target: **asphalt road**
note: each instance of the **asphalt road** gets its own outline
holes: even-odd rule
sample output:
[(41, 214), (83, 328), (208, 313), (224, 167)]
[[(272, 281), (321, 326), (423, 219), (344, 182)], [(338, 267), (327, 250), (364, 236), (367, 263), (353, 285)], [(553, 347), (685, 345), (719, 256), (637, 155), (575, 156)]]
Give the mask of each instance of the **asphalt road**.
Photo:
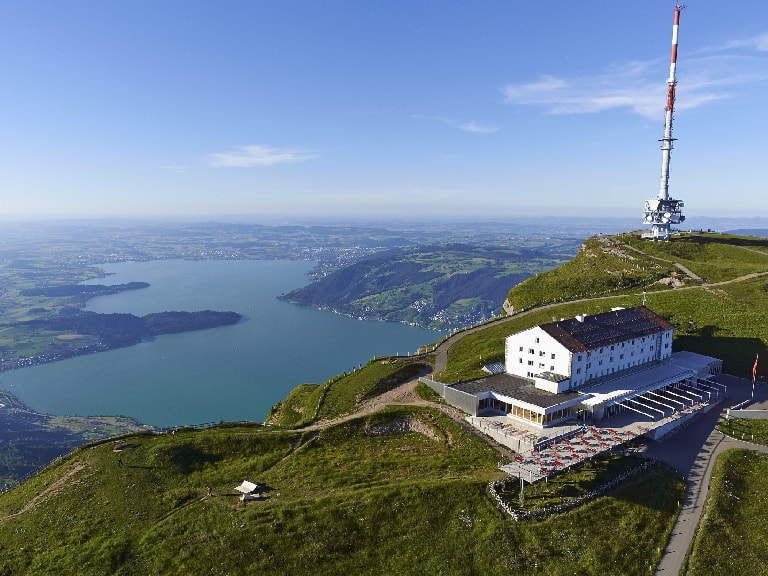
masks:
[[(680, 573), (686, 553), (692, 542), (706, 502), (711, 474), (717, 455), (728, 448), (748, 448), (768, 454), (768, 447), (730, 438), (716, 430), (716, 425), (725, 415), (725, 409), (750, 397), (752, 388), (751, 381), (725, 376), (728, 380), (729, 397), (720, 411), (715, 410), (703, 415), (692, 424), (665, 441), (647, 443), (646, 454), (668, 463), (686, 477), (688, 487), (685, 501), (656, 571), (656, 575), (676, 576)], [(768, 408), (768, 385), (757, 386), (755, 397), (756, 403), (746, 408)]]

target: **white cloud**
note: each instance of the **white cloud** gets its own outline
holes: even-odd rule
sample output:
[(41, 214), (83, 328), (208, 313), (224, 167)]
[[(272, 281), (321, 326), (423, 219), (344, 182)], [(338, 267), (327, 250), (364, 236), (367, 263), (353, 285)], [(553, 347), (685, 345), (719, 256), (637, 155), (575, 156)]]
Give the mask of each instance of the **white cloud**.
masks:
[[(502, 91), (506, 103), (516, 105), (534, 105), (546, 107), (551, 114), (572, 114), (595, 113), (618, 108), (628, 109), (637, 114), (651, 118), (658, 117), (666, 89), (663, 83), (652, 84), (635, 77), (642, 69), (633, 67), (619, 72), (567, 80), (544, 75), (539, 81), (505, 86)], [(616, 77), (623, 77), (623, 81), (617, 82)]]
[[(586, 114), (621, 109), (655, 120), (663, 117), (667, 86), (665, 81), (668, 65), (666, 60), (658, 59), (650, 61), (634, 61), (611, 66), (604, 72), (595, 75), (567, 78), (543, 75), (539, 79), (505, 86), (502, 92), (506, 104), (543, 107), (549, 114)], [(741, 86), (763, 80), (766, 75), (754, 71), (763, 69), (764, 57), (753, 52), (733, 54), (732, 49), (749, 47), (762, 52), (768, 51), (768, 33), (748, 39), (729, 43), (717, 48), (707, 48), (687, 57), (683, 54), (677, 69), (678, 84), (676, 109), (681, 110), (695, 108), (713, 101), (732, 97), (739, 92)], [(749, 74), (743, 70), (753, 70)]]
[(446, 124), (460, 130), (473, 133), (485, 134), (492, 133), (499, 131), (499, 127), (491, 127), (480, 125), (472, 121), (462, 124), (460, 124), (448, 118), (420, 115), (413, 115), (410, 117), (417, 119), (436, 121)]
[(488, 127), (479, 125), (474, 122), (469, 122), (457, 127), (464, 131), (476, 133), (480, 133), (484, 134), (497, 132), (500, 129), (497, 127)]
[(752, 48), (758, 51), (763, 52), (768, 51), (768, 32), (747, 39), (737, 40), (728, 42), (719, 48), (713, 48), (707, 49), (712, 51), (723, 50), (727, 50), (741, 48)]
[(319, 157), (314, 152), (300, 149), (280, 149), (257, 145), (237, 146), (235, 151), (209, 154), (209, 165), (213, 167), (244, 167), (267, 166), (284, 163), (296, 163)]

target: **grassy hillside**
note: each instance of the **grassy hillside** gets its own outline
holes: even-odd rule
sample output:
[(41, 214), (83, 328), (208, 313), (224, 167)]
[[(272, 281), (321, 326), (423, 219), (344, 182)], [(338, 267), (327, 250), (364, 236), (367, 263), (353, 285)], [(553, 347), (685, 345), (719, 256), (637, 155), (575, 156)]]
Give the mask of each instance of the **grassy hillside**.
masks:
[[(521, 311), (540, 305), (635, 291), (642, 287), (651, 290), (666, 289), (673, 283), (679, 286), (728, 281), (747, 274), (768, 272), (768, 239), (719, 234), (687, 234), (668, 242), (654, 242), (642, 239), (638, 234), (624, 234), (615, 236), (598, 236), (587, 240), (575, 258), (559, 268), (536, 276), (512, 288), (507, 297), (508, 310)], [(691, 272), (700, 279), (687, 275), (685, 270)]]
[(716, 574), (727, 574), (733, 576), (767, 574), (768, 554), (765, 545), (768, 522), (768, 509), (765, 505), (765, 496), (768, 491), (768, 456), (747, 450), (727, 450), (718, 457), (712, 475), (708, 508), (702, 522), (690, 556), (687, 574), (693, 576)]
[(651, 242), (632, 235), (621, 235), (619, 239), (647, 254), (679, 263), (699, 276), (708, 283), (725, 281), (751, 273), (768, 271), (768, 239), (743, 237), (724, 234), (697, 234), (695, 235), (685, 235), (670, 242)]
[(614, 237), (599, 236), (588, 239), (574, 258), (560, 267), (533, 277), (512, 288), (508, 295), (506, 308), (508, 312), (526, 310), (539, 305), (565, 301), (580, 298), (588, 298), (635, 287), (649, 285), (663, 278), (677, 275), (675, 268), (671, 265), (640, 254), (629, 249), (619, 240)]
[[(647, 574), (671, 528), (683, 485), (678, 476), (658, 468), (600, 499), (571, 512), (542, 521), (515, 523), (502, 514), (487, 495), (487, 481), (497, 476), (497, 453), (439, 413), (423, 409), (392, 409), (330, 428), (319, 435), (257, 428), (227, 428), (158, 436), (127, 437), (130, 448), (115, 454), (111, 443), (82, 450), (19, 488), (0, 497), (0, 574), (164, 574), (469, 574)], [(265, 498), (242, 505), (232, 489), (244, 479), (266, 483)], [(33, 505), (18, 516), (8, 518), (32, 501)], [(407, 421), (411, 431), (395, 431)], [(206, 498), (206, 486), (211, 486), (214, 496)]]
[[(422, 407), (390, 408), (315, 432), (286, 429), (343, 414), (422, 369), (421, 362), (371, 362), (360, 370), (333, 378), (322, 385), (300, 385), (270, 415), (281, 427), (227, 427), (160, 436), (136, 435), (125, 438), (130, 447), (115, 453), (111, 443), (84, 448), (0, 498), (0, 574), (204, 574), (382, 574), (648, 574), (654, 570), (685, 494), (685, 482), (665, 467), (652, 467), (608, 494), (570, 512), (540, 521), (512, 522), (487, 494), (487, 482), (498, 477), (499, 454), (437, 410)], [(702, 284), (768, 271), (768, 240), (715, 236), (691, 236), (668, 243), (645, 243), (633, 237), (591, 239), (571, 263), (530, 280), (529, 294), (520, 285), (509, 294), (517, 310), (550, 299), (570, 300), (597, 292), (603, 297), (582, 302), (555, 302), (553, 307), (508, 319), (463, 337), (450, 348), (444, 381), (479, 376), (480, 365), (503, 358), (503, 336), (560, 317), (641, 304), (646, 286), (646, 305), (678, 326), (674, 347), (722, 357), (727, 371), (741, 376), (750, 372), (756, 351), (767, 355), (768, 275), (715, 286)], [(759, 532), (751, 518), (763, 518), (752, 508), (763, 496), (764, 462), (744, 459), (729, 468), (745, 471), (742, 479), (727, 480), (717, 498), (728, 505), (704, 528), (690, 567), (704, 574), (713, 565), (729, 573), (731, 558), (753, 553), (760, 541), (745, 550), (740, 540), (744, 530)], [(588, 469), (526, 492), (526, 506), (563, 497), (610, 471)], [(242, 505), (232, 489), (244, 479), (264, 483), (264, 498)], [(676, 278), (685, 288), (672, 289), (656, 281)], [(613, 460), (606, 465), (622, 471), (631, 463)], [(764, 565), (764, 559), (757, 553), (745, 567)], [(744, 499), (742, 507), (729, 506), (732, 493)], [(704, 280), (689, 277), (674, 261)], [(507, 498), (516, 496), (510, 484)]]
[(551, 246), (536, 248), (480, 247), (461, 244), (422, 247), (406, 250), (394, 250), (334, 271), (308, 285), (286, 294), (285, 299), (298, 304), (317, 306), (357, 317), (410, 323), (443, 330), (467, 326), (496, 315), (510, 287), (538, 272), (548, 270), (565, 262), (574, 252), (573, 242), (553, 242)]
[(13, 484), (51, 462), (55, 458), (72, 450), (84, 443), (140, 429), (141, 425), (125, 417), (60, 417), (37, 413), (24, 406), (17, 398), (8, 392), (0, 391), (0, 489)]
[(342, 374), (333, 377), (321, 385), (303, 384), (294, 389), (287, 398), (273, 407), (267, 419), (271, 423), (290, 428), (305, 425), (318, 420), (329, 419), (350, 413), (363, 401), (386, 391), (416, 376), (423, 371), (428, 371), (428, 364), (416, 361), (398, 361), (383, 359), (370, 361), (367, 365), (348, 374)]

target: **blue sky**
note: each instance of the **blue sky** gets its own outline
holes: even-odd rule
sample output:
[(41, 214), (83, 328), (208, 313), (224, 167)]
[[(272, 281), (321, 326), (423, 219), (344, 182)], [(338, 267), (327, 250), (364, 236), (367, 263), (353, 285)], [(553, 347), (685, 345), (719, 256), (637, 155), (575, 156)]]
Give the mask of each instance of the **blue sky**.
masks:
[[(674, 0), (575, 0), (459, 2), (407, 0), (307, 1), (0, 1), (0, 134), (0, 216), (212, 216), (232, 214), (287, 214), (329, 216), (512, 216), (589, 214), (640, 217), (644, 201), (658, 194), (665, 100)], [(691, 0), (680, 21), (675, 149), (671, 165), (670, 194), (685, 201), (687, 215), (768, 216), (768, 3), (761, 1)]]

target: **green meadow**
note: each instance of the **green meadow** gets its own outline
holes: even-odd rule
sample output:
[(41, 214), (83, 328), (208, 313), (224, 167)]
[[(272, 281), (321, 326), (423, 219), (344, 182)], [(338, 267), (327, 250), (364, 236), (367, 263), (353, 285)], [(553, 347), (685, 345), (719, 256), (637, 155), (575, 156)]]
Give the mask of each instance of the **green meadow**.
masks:
[[(314, 574), (425, 574), (635, 574), (649, 572), (674, 522), (682, 484), (677, 474), (655, 469), (570, 512), (539, 521), (515, 522), (499, 510), (486, 491), (489, 480), (499, 477), (496, 452), (439, 412), (426, 408), (393, 408), (314, 433), (247, 427), (224, 427), (159, 436), (135, 435), (122, 438), (127, 447), (116, 453), (112, 442), (85, 447), (57, 465), (0, 498), (0, 574), (293, 574), (310, 571)], [(263, 484), (262, 497), (242, 503), (233, 489), (245, 479)], [(408, 420), (423, 431), (391, 431), (396, 423)], [(21, 514), (13, 517), (31, 501), (35, 504)]]

